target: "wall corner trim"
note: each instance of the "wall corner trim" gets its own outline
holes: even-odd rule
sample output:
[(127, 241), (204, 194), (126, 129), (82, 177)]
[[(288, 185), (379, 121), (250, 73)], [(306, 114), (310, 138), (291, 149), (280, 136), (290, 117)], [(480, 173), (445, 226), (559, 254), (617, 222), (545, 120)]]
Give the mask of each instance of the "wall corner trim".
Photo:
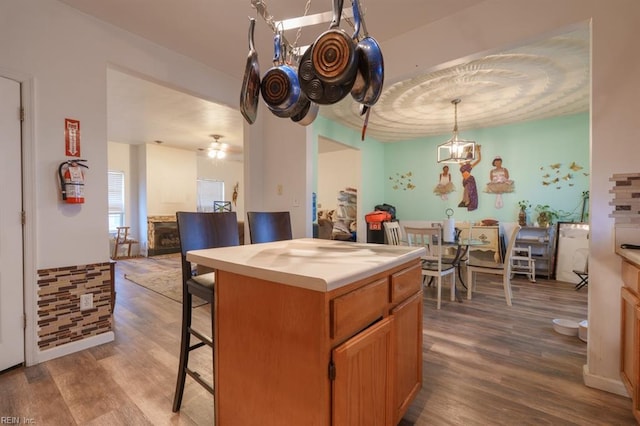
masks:
[(619, 395), (625, 397), (630, 397), (622, 381), (595, 375), (589, 372), (588, 364), (583, 365), (583, 379), (586, 386)]
[(46, 361), (57, 358), (77, 352), (106, 343), (114, 341), (115, 335), (112, 331), (93, 336), (77, 341), (72, 342), (56, 347), (37, 352), (37, 363), (45, 362)]

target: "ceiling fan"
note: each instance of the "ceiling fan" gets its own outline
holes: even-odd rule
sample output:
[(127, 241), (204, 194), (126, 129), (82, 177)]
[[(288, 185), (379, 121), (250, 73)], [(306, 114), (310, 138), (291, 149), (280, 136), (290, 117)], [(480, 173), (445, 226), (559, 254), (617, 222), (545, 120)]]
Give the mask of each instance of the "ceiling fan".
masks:
[(207, 151), (208, 157), (215, 159), (222, 159), (226, 158), (228, 146), (218, 141), (224, 136), (217, 134), (213, 134), (209, 136), (211, 136), (214, 140), (210, 145)]

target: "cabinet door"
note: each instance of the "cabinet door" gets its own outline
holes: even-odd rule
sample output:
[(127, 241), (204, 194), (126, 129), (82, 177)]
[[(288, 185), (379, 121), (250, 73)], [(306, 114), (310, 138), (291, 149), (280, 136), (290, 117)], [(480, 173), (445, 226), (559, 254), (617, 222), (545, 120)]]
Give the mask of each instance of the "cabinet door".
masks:
[(469, 258), (476, 263), (488, 262), (501, 263), (503, 259), (500, 241), (500, 234), (498, 226), (472, 226), (471, 231), (471, 238), (481, 240), (485, 242), (485, 245), (479, 246), (474, 246), (469, 248)]
[[(637, 310), (640, 305), (640, 299), (626, 287), (621, 287), (622, 302), (621, 307), (621, 343), (620, 358), (621, 378), (632, 398), (636, 395), (638, 376), (638, 360), (640, 356), (638, 345), (638, 317)], [(634, 397), (634, 410), (637, 405), (637, 401)]]
[(392, 316), (394, 320), (395, 352), (395, 367), (396, 373), (394, 406), (395, 414), (394, 425), (399, 422), (410, 404), (422, 386), (422, 293), (418, 293), (392, 310)]
[(393, 417), (391, 406), (392, 394), (392, 364), (390, 360), (393, 348), (392, 331), (393, 317), (387, 317), (366, 329), (333, 350), (334, 377), (332, 387), (333, 426), (379, 426), (392, 425)]

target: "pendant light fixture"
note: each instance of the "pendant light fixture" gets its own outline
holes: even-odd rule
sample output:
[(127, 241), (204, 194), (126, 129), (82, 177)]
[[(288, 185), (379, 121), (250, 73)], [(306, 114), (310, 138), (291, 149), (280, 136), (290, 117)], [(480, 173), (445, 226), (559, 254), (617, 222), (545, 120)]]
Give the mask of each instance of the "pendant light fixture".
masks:
[(459, 163), (467, 160), (471, 160), (475, 159), (475, 153), (476, 141), (458, 139), (457, 107), (457, 106), (461, 101), (461, 99), (457, 98), (450, 101), (454, 106), (454, 125), (452, 138), (442, 144), (438, 145), (438, 163)]
[(220, 143), (219, 140), (223, 136), (218, 134), (213, 134), (209, 136), (211, 136), (216, 141), (210, 144), (212, 145), (209, 147), (207, 155), (213, 159), (222, 159), (226, 157), (225, 145)]

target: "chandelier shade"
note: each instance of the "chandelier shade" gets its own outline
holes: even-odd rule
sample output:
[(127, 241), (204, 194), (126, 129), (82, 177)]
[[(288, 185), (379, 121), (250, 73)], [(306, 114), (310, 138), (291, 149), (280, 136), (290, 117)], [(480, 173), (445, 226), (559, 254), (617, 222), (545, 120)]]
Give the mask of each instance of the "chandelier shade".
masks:
[(475, 159), (475, 155), (476, 141), (459, 139), (458, 135), (457, 112), (457, 105), (462, 101), (459, 99), (455, 99), (450, 102), (454, 105), (454, 125), (452, 138), (445, 142), (437, 146), (437, 163), (458, 163), (469, 160)]

